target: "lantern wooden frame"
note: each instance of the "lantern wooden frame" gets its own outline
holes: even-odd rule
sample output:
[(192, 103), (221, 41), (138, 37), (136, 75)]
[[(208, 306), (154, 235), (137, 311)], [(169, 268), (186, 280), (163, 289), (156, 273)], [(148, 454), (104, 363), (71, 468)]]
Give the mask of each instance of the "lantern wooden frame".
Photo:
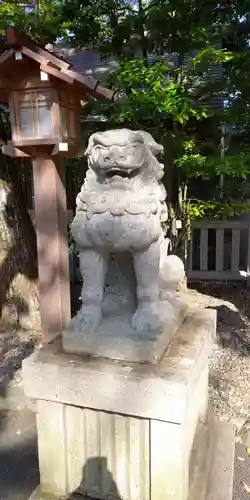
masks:
[[(80, 128), (79, 117), (79, 102), (77, 98), (64, 90), (58, 91), (54, 88), (41, 86), (26, 90), (16, 90), (11, 93), (9, 100), (9, 104), (12, 127), (12, 145), (18, 147), (28, 145), (55, 144), (58, 142), (68, 142), (72, 144), (78, 140), (78, 133)], [(27, 97), (30, 105), (25, 108), (33, 114), (30, 124), (34, 130), (29, 134), (22, 133), (21, 114), (21, 103)], [(42, 131), (41, 110), (43, 107), (39, 102), (39, 95), (43, 95), (47, 94), (47, 99), (44, 100), (45, 106), (48, 105), (48, 119), (50, 119), (50, 125), (47, 130)]]

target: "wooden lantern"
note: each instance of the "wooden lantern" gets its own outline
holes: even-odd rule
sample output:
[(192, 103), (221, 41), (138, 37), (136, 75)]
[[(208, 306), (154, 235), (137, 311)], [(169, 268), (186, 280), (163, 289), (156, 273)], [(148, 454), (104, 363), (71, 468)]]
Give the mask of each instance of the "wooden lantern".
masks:
[(68, 259), (67, 208), (63, 156), (76, 156), (84, 150), (80, 136), (80, 119), (81, 101), (86, 101), (92, 98), (108, 101), (112, 101), (115, 95), (114, 91), (106, 89), (96, 80), (73, 71), (69, 63), (40, 46), (14, 28), (8, 28), (6, 40), (9, 47), (0, 57), (0, 103), (8, 104), (10, 112), (11, 130), (11, 139), (2, 148), (2, 153), (15, 157), (32, 157), (34, 189), (34, 197), (38, 258), (41, 318), (44, 337), (48, 341), (67, 327), (70, 317), (69, 265)]
[(80, 139), (80, 120), (81, 100), (87, 101), (91, 98), (109, 101), (113, 100), (115, 93), (101, 86), (97, 80), (82, 75), (72, 70), (70, 64), (38, 45), (30, 39), (19, 32), (14, 28), (9, 28), (7, 32), (7, 41), (10, 47), (5, 53), (0, 56), (0, 102), (6, 101), (9, 105), (12, 136), (11, 140), (3, 148), (3, 152), (12, 156), (42, 156), (50, 155), (75, 156), (82, 147)]
[(79, 141), (80, 119), (80, 98), (69, 90), (66, 86), (59, 86), (53, 81), (49, 77), (46, 73), (41, 72), (42, 77), (47, 76), (49, 81), (43, 81), (38, 78), (33, 76), (28, 80), (19, 82), (19, 88), (17, 88), (10, 93), (9, 101), (12, 135), (12, 145), (17, 147), (49, 145), (58, 145), (58, 149), (62, 151), (68, 151), (68, 146), (76, 146)]

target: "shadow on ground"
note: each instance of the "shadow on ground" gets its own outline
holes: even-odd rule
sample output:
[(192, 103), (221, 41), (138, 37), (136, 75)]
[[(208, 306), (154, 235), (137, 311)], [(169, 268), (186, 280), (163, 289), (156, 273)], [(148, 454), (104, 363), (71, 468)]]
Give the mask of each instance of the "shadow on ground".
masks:
[(22, 411), (0, 412), (0, 500), (27, 500), (33, 491), (39, 483), (39, 472), (37, 456), (37, 443), (35, 419), (35, 415), (32, 411)]
[(217, 313), (217, 339), (220, 345), (224, 348), (229, 348), (240, 352), (244, 355), (250, 355), (250, 291), (243, 283), (223, 284), (194, 283), (189, 285), (189, 288), (195, 290), (201, 294), (206, 295), (219, 300), (221, 302), (206, 307), (216, 309)]

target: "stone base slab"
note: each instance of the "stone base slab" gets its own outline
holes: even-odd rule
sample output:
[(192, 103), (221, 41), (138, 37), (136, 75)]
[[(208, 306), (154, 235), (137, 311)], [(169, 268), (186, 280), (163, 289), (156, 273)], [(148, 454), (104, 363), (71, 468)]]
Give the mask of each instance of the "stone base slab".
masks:
[(131, 327), (132, 313), (127, 312), (119, 316), (104, 316), (97, 330), (83, 333), (80, 329), (76, 331), (70, 330), (70, 324), (68, 330), (64, 331), (62, 335), (63, 348), (66, 353), (74, 353), (117, 360), (124, 362), (146, 363), (157, 364), (159, 363), (167, 346), (180, 326), (184, 319), (186, 308), (185, 304), (177, 296), (169, 294), (169, 300), (161, 301), (161, 307), (164, 312), (166, 320), (163, 328), (157, 331), (145, 331), (138, 333)]
[(39, 460), (42, 493), (68, 499), (74, 490), (100, 500), (187, 500), (191, 489), (190, 459), (198, 426), (207, 421), (208, 387), (208, 359), (216, 324), (216, 312), (211, 310), (203, 310), (186, 317), (159, 365), (121, 362), (89, 357), (83, 358), (63, 353), (58, 341), (39, 350), (23, 363), (24, 384), (26, 395), (37, 400), (37, 417)]

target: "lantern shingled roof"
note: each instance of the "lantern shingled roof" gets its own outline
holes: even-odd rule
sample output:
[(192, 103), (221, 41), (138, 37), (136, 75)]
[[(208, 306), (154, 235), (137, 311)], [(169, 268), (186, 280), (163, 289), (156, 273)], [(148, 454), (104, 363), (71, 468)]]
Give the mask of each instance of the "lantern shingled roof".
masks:
[(4, 75), (4, 68), (8, 68), (8, 65), (12, 64), (15, 59), (15, 52), (18, 51), (24, 56), (40, 64), (41, 70), (47, 73), (69, 85), (80, 94), (86, 99), (86, 95), (98, 100), (114, 101), (116, 96), (116, 92), (106, 88), (96, 79), (81, 74), (71, 69), (71, 64), (65, 60), (57, 56), (44, 48), (22, 33), (14, 27), (8, 27), (6, 34), (6, 41), (9, 48), (5, 52), (0, 55), (0, 72)]

